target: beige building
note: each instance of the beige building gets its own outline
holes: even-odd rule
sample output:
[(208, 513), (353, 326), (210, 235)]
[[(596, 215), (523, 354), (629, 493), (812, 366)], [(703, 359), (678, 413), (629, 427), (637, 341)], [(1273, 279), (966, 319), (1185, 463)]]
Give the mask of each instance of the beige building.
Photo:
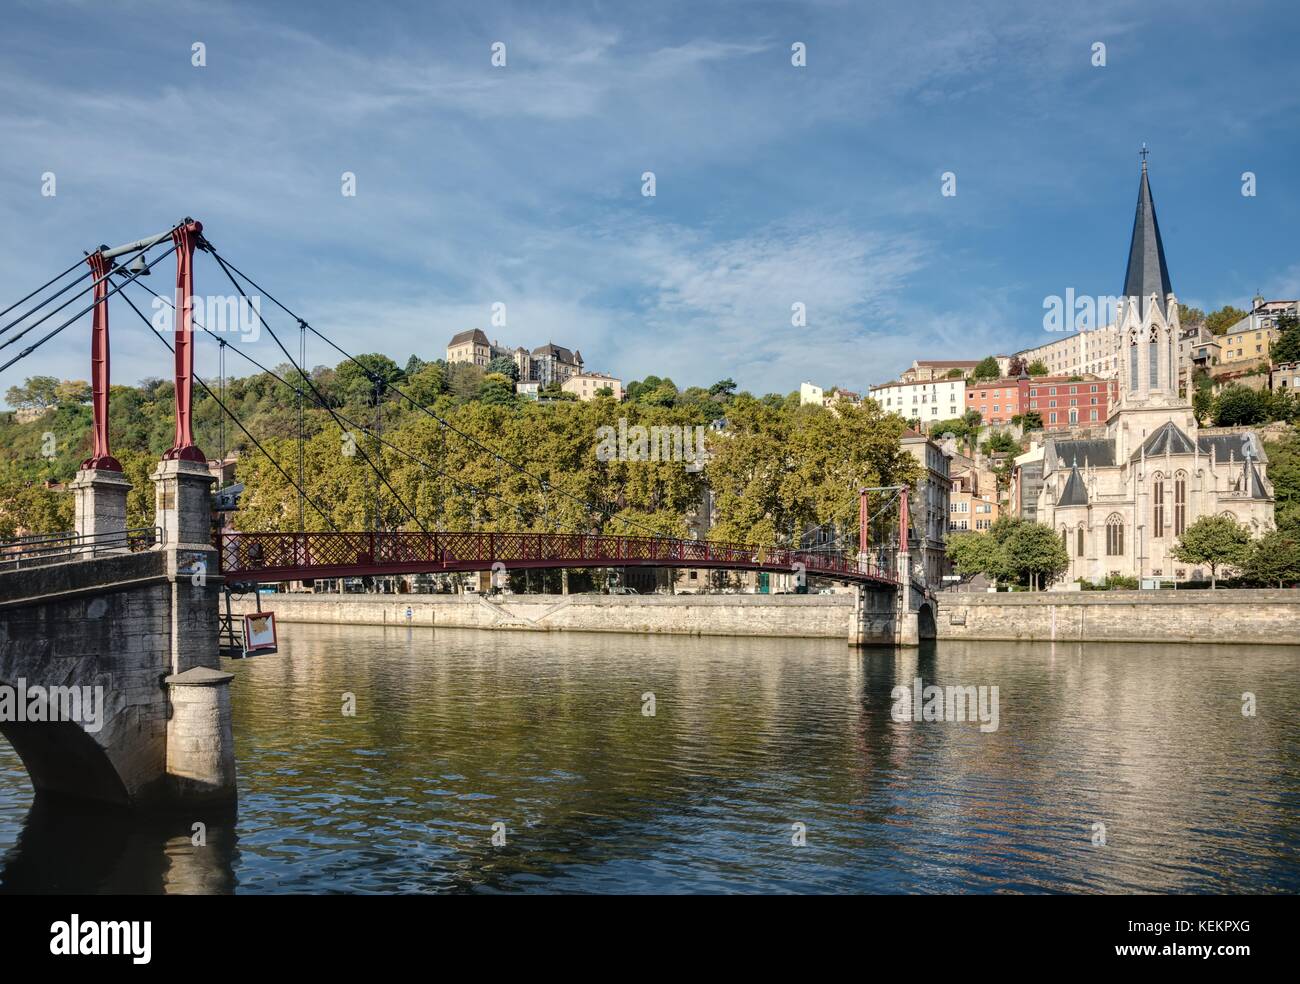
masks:
[(568, 377), (562, 384), (562, 389), (566, 392), (573, 393), (582, 401), (588, 401), (596, 398), (601, 391), (607, 388), (612, 391), (613, 399), (622, 400), (624, 395), (622, 381), (607, 374), (595, 372), (581, 372)]
[(926, 382), (953, 377), (956, 373), (955, 378), (969, 378), (980, 360), (914, 360), (911, 366), (900, 375), (900, 380), (904, 382)]
[(974, 469), (967, 469), (952, 476), (949, 510), (949, 532), (987, 531), (1000, 515), (995, 486), (991, 485), (983, 490), (980, 486), (980, 472)]
[(1272, 369), (1269, 379), (1269, 385), (1271, 390), (1289, 393), (1295, 393), (1300, 385), (1300, 362), (1291, 362), (1277, 365)]
[(1108, 419), (1104, 439), (1047, 438), (1044, 449), (1043, 480), (1036, 505), (1037, 520), (1059, 531), (1070, 558), (1065, 584), (1081, 578), (1099, 583), (1109, 575), (1182, 580), (1201, 579), (1209, 572), (1173, 559), (1172, 553), (1182, 532), (1201, 516), (1228, 515), (1259, 533), (1273, 525), (1274, 502), (1259, 434), (1247, 429), (1200, 430), (1182, 380), (1178, 302), (1171, 285), (1144, 162), (1120, 316), (1119, 403)]
[(529, 358), (530, 364), (530, 371), (527, 378), (539, 382), (544, 387), (553, 383), (563, 384), (568, 379), (583, 372), (584, 367), (581, 352), (549, 343), (533, 350)]
[(1266, 301), (1260, 297), (1255, 297), (1251, 314), (1229, 328), (1219, 339), (1221, 364), (1239, 368), (1268, 364), (1271, 346), (1278, 338), (1280, 333), (1277, 324), (1278, 316), (1287, 314), (1294, 316), (1300, 315), (1300, 301)]
[(1220, 363), (1221, 357), (1219, 337), (1210, 332), (1202, 323), (1183, 329), (1180, 333), (1179, 350), (1180, 382), (1185, 389), (1191, 382), (1191, 373), (1201, 370), (1211, 374)]
[(500, 356), (510, 356), (512, 352), (496, 343), (491, 342), (480, 328), (461, 332), (453, 336), (446, 348), (446, 359), (447, 363), (469, 363), (485, 368), (493, 358)]
[(877, 402), (886, 413), (895, 413), (909, 421), (918, 420), (925, 427), (937, 421), (960, 418), (966, 411), (966, 379), (939, 379), (921, 382), (892, 382), (870, 388), (870, 397)]
[(485, 369), (491, 361), (498, 358), (511, 359), (519, 370), (519, 382), (536, 382), (543, 386), (553, 383), (563, 384), (569, 378), (583, 371), (583, 360), (580, 352), (550, 343), (530, 351), (522, 347), (511, 348), (498, 341), (490, 341), (482, 330), (474, 329), (457, 333), (449, 342), (446, 349), (446, 362), (451, 363), (470, 363)]
[(909, 492), (909, 551), (914, 575), (936, 590), (943, 585), (943, 577), (950, 571), (945, 549), (950, 513), (951, 478), (949, 472), (950, 461), (940, 444), (908, 428), (901, 440), (901, 445), (922, 467), (922, 477)]
[(1040, 360), (1046, 367), (1049, 375), (1064, 376), (1091, 374), (1104, 379), (1114, 378), (1118, 370), (1119, 333), (1114, 325), (1094, 330), (1071, 332), (1049, 343), (1017, 353), (1028, 365)]

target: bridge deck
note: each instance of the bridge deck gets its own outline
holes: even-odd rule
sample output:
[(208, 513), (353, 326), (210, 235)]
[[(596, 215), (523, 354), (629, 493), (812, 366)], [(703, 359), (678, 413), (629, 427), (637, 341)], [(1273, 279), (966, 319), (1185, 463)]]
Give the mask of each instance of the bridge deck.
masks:
[(458, 532), (382, 532), (240, 533), (221, 535), (220, 558), (222, 573), (230, 580), (268, 582), (376, 575), (481, 571), (502, 563), (506, 569), (613, 567), (684, 567), (753, 570), (814, 576), (855, 583), (895, 587), (897, 581), (875, 565), (860, 566), (855, 559), (839, 554), (816, 553), (772, 547), (667, 538), (574, 534)]

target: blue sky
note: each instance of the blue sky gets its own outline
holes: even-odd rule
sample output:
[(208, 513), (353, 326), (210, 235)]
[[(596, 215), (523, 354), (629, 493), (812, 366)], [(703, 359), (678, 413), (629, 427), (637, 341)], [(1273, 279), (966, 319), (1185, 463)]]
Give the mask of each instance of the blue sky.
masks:
[[(1300, 68), (1293, 52), (1300, 19), (1294, 3), (785, 3), (251, 4), (218, 2), (8, 3), (0, 40), (0, 304), (2, 308), (97, 244), (129, 241), (192, 214), (226, 256), (350, 350), (439, 357), (452, 333), (477, 326), (511, 344), (579, 347), (591, 368), (635, 379), (654, 372), (690, 386), (730, 376), (750, 390), (789, 392), (805, 379), (857, 389), (889, 379), (916, 357), (975, 357), (1043, 343), (1043, 297), (1064, 292), (1111, 294), (1121, 289), (1144, 140), (1175, 292), (1186, 304), (1246, 306), (1257, 288), (1270, 297), (1299, 297)], [(166, 353), (121, 304), (112, 311), (114, 380), (169, 375)], [(0, 391), (34, 372), (87, 378), (89, 317), (0, 378)], [(215, 264), (199, 258), (197, 291), (224, 293)], [(215, 345), (200, 342), (198, 372), (215, 374)], [(1257, 174), (1257, 196), (1241, 196), (1241, 172)], [(939, 194), (943, 171), (957, 174), (957, 196)], [(491, 305), (505, 303), (507, 327), (490, 328)], [(792, 43), (807, 45), (807, 67), (791, 66)], [(807, 305), (807, 326), (790, 325), (793, 302)], [(356, 174), (356, 197), (340, 194), (342, 172)], [(656, 173), (656, 197), (641, 195), (643, 171)], [(506, 67), (491, 66), (491, 44), (506, 44)], [(41, 196), (42, 173), (56, 174), (57, 196)], [(206, 67), (191, 65), (193, 43), (206, 45)], [(1106, 44), (1106, 66), (1090, 64), (1096, 41)], [(252, 354), (278, 362), (267, 339)], [(318, 346), (309, 361), (337, 362)]]

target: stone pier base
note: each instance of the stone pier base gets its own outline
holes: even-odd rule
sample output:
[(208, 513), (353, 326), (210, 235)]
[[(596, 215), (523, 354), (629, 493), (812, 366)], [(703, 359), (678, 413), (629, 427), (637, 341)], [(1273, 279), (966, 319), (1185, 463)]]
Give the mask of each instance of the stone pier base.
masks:
[(231, 800), (236, 796), (234, 756), (229, 687), (233, 674), (205, 667), (195, 667), (181, 673), (168, 676), (164, 682), (169, 686), (172, 711), (167, 730), (167, 752), (166, 767), (175, 797), (186, 802)]

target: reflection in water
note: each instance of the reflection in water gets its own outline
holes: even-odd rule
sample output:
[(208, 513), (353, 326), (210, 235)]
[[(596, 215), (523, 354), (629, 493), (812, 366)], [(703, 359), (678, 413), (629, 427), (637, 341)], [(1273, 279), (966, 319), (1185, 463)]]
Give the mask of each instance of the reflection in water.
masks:
[[(238, 818), (86, 818), (33, 806), (20, 763), (6, 747), (0, 757), (0, 883), (6, 891), (240, 892), (627, 891), (1012, 891), (1293, 892), (1300, 888), (1295, 815), (1300, 648), (944, 642), (909, 651), (852, 650), (839, 641), (686, 638), (290, 625), (279, 654), (231, 663), (240, 794)], [(895, 722), (890, 691), (917, 678), (939, 685), (998, 686), (1001, 728), (985, 735), (975, 724)], [(190, 845), (193, 821), (207, 822), (207, 847)], [(1240, 714), (1245, 691), (1258, 695), (1258, 717)], [(795, 823), (807, 825), (806, 847), (791, 844)], [(1105, 823), (1106, 846), (1093, 846), (1094, 823)], [(491, 843), (495, 822), (505, 823), (506, 844)], [(356, 717), (342, 713), (346, 694), (356, 695)], [(654, 694), (655, 716), (643, 715), (646, 694)]]
[(0, 890), (11, 893), (102, 894), (230, 894), (234, 889), (234, 811), (229, 808), (203, 818), (205, 845), (195, 846), (194, 818), (177, 815), (134, 816), (124, 811), (96, 809), (43, 798), (36, 800), (23, 820), (17, 841), (2, 861)]

